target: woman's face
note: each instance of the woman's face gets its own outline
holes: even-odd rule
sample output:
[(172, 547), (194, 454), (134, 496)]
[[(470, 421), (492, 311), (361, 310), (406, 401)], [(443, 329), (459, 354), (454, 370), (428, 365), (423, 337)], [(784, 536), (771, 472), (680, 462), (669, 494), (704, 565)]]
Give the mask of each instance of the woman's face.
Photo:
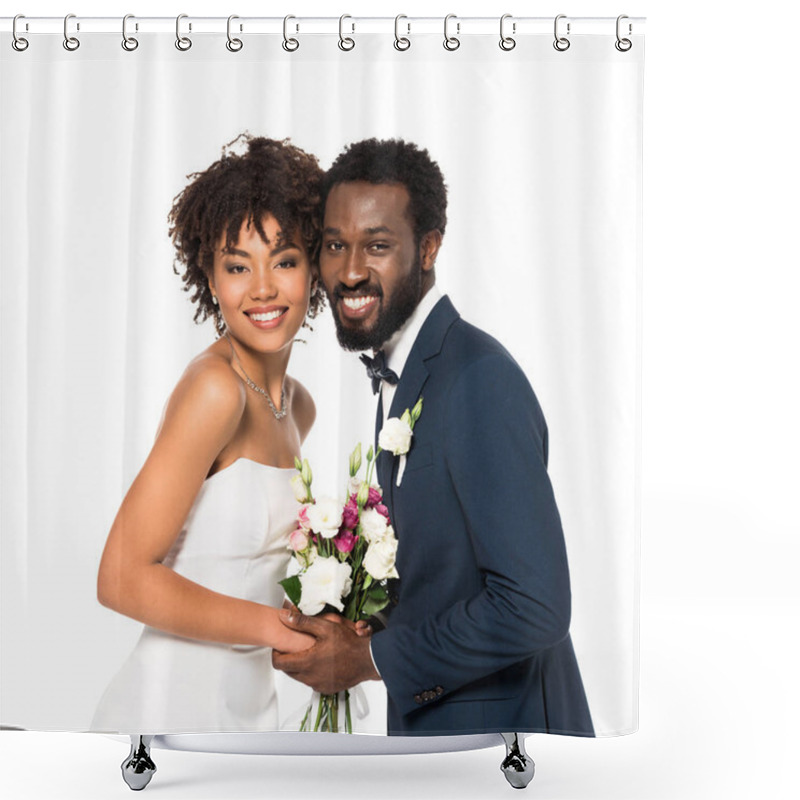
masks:
[(209, 286), (216, 297), (229, 334), (244, 345), (259, 352), (277, 352), (291, 345), (308, 312), (312, 280), (312, 269), (302, 240), (295, 232), (283, 239), (277, 220), (268, 213), (261, 222), (268, 241), (263, 241), (254, 225), (247, 221), (242, 225), (236, 243), (230, 248), (226, 248), (225, 236), (220, 237), (214, 252), (213, 272), (209, 279)]

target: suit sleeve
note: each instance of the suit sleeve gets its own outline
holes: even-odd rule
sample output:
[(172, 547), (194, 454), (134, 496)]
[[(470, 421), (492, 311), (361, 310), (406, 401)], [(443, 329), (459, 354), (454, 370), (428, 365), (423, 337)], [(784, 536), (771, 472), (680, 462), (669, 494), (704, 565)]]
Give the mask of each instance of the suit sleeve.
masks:
[(547, 428), (535, 395), (520, 368), (505, 354), (492, 354), (471, 365), (455, 380), (449, 395), (443, 439), (447, 468), (484, 586), (478, 594), (416, 624), (392, 626), (373, 637), (373, 654), (389, 693), (403, 715), (419, 708), (414, 695), (430, 687), (441, 688), (436, 703), (455, 691), (559, 643), (568, 635), (571, 606), (569, 575), (561, 523), (547, 470)]

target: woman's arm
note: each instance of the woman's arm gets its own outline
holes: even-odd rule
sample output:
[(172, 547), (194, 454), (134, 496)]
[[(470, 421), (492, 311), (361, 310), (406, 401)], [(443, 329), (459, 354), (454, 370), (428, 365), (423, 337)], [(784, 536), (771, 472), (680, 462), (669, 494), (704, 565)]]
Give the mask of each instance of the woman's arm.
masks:
[(150, 455), (127, 493), (109, 534), (98, 572), (98, 599), (103, 605), (158, 629), (190, 638), (227, 643), (267, 646), (288, 652), (303, 649), (314, 642), (309, 637), (295, 635), (279, 622), (278, 609), (217, 593), (179, 575), (162, 563), (180, 532), (193, 503), (218, 454), (235, 435), (245, 407), (244, 387), (226, 362), (209, 358), (190, 366), (170, 398), (160, 430)]

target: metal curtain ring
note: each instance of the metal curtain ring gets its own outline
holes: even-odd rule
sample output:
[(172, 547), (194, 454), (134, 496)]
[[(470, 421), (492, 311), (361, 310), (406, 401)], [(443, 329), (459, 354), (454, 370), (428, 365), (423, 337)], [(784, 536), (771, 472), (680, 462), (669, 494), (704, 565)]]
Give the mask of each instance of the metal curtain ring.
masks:
[[(503, 14), (500, 20), (500, 39), (499, 46), (502, 50), (507, 51), (513, 50), (516, 45), (516, 40), (513, 38), (505, 35), (504, 28), (506, 19), (512, 19), (512, 14)], [(516, 28), (515, 23), (512, 23), (512, 32), (516, 32)]]
[[(454, 51), (458, 49), (461, 43), (458, 38), (449, 36), (448, 28), (449, 26), (449, 20), (457, 18), (455, 14), (449, 14), (445, 17), (444, 24), (444, 38), (443, 47), (449, 51)], [(456, 28), (456, 33), (460, 33), (460, 25), (458, 22)]]
[[(399, 51), (404, 51), (409, 49), (411, 45), (410, 39), (406, 37), (400, 37), (399, 32), (399, 21), (402, 19), (407, 19), (407, 15), (398, 15), (395, 19), (394, 32), (395, 36), (394, 47)], [(410, 23), (407, 23), (408, 34), (410, 34)]]
[[(631, 40), (627, 38), (621, 38), (620, 34), (621, 20), (630, 18), (626, 15), (620, 15), (616, 21), (616, 39), (615, 46), (618, 51), (622, 52), (626, 52), (630, 50), (632, 46)], [(629, 35), (632, 31), (632, 27), (629, 23)]]
[(122, 40), (121, 45), (124, 50), (131, 52), (137, 49), (140, 44), (136, 38), (128, 36), (127, 31), (127, 23), (129, 19), (133, 19), (135, 15), (128, 14), (123, 17), (122, 28)]
[(227, 24), (227, 37), (226, 48), (231, 52), (237, 52), (241, 50), (243, 46), (242, 40), (238, 38), (232, 38), (231, 33), (231, 24), (234, 19), (239, 19), (238, 15), (232, 15), (228, 17)]
[[(179, 14), (176, 19), (176, 40), (175, 45), (178, 50), (183, 51), (189, 50), (192, 46), (192, 40), (189, 38), (182, 35), (180, 29), (181, 20), (188, 18), (188, 14)], [(188, 29), (191, 30), (191, 24)]]
[(17, 23), (19, 19), (25, 19), (24, 15), (19, 14), (13, 18), (12, 33), (13, 38), (12, 41), (12, 46), (16, 51), (21, 52), (25, 51), (28, 48), (29, 44), (28, 40), (18, 35), (17, 30)]
[[(339, 18), (339, 40), (338, 45), (341, 50), (346, 51), (352, 50), (355, 46), (355, 41), (350, 37), (343, 37), (343, 24), (345, 19), (352, 19), (351, 15), (345, 14)], [(355, 32), (355, 25), (352, 23), (352, 31)]]
[(297, 19), (292, 15), (288, 15), (284, 18), (283, 27), (283, 40), (282, 45), (283, 49), (289, 52), (296, 51), (300, 45), (298, 39), (288, 37), (288, 24), (289, 20)]
[[(565, 14), (560, 14), (555, 17), (554, 24), (554, 36), (555, 40), (553, 45), (556, 50), (563, 52), (569, 49), (571, 42), (565, 37), (559, 36), (559, 20), (568, 18)], [(566, 28), (567, 36), (570, 32), (570, 24), (568, 21)]]
[(67, 51), (76, 51), (80, 45), (80, 41), (75, 37), (69, 35), (68, 28), (68, 23), (70, 19), (73, 19), (77, 16), (74, 14), (67, 14), (64, 19), (64, 37), (63, 46)]

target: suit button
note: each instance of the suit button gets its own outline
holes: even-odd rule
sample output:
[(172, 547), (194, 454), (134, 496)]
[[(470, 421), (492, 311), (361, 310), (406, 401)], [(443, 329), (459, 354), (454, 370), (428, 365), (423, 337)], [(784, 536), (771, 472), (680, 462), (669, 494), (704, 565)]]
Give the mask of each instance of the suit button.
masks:
[(444, 691), (443, 687), (438, 685), (435, 689), (436, 696), (440, 696), (443, 695)]
[(428, 701), (432, 700), (435, 696), (435, 692), (428, 690), (425, 694), (425, 700)]
[(414, 699), (416, 703), (421, 705), (423, 701), (423, 700), (420, 694), (415, 694)]

